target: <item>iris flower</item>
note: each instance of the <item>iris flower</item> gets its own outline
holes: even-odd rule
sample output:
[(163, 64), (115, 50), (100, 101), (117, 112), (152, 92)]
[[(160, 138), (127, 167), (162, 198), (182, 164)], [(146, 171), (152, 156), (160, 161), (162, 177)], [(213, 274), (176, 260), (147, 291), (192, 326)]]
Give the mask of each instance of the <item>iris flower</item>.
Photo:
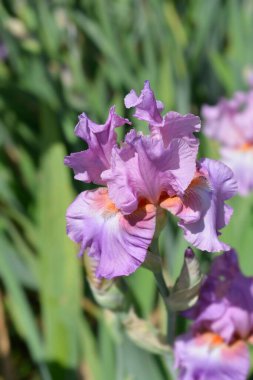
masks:
[[(232, 169), (238, 184), (238, 192), (242, 195), (248, 195), (253, 189), (253, 88), (247, 92), (236, 92), (230, 100), (222, 98), (216, 105), (212, 106), (205, 105), (202, 109), (202, 114), (205, 121), (205, 126), (204, 131), (207, 136), (217, 140), (220, 144), (221, 160)], [(252, 88), (252, 71), (248, 81)]]
[(177, 338), (175, 345), (175, 362), (176, 366), (179, 370), (179, 380), (195, 380), (199, 379), (206, 380), (246, 380), (250, 365), (250, 357), (247, 344), (252, 342), (253, 332), (253, 277), (247, 277), (242, 274), (238, 264), (236, 251), (231, 250), (216, 258), (213, 263), (211, 270), (202, 287), (199, 299), (196, 305), (184, 314), (193, 321), (190, 332)]
[(194, 133), (200, 131), (200, 118), (192, 114), (182, 115), (176, 112), (169, 112), (162, 116), (163, 104), (156, 100), (147, 80), (139, 97), (133, 89), (125, 98), (125, 107), (135, 109), (134, 117), (148, 122), (149, 134), (145, 135), (132, 128), (121, 144), (117, 144), (115, 128), (126, 124), (131, 125), (130, 121), (115, 114), (115, 107), (111, 108), (105, 124), (100, 125), (93, 122), (85, 114), (81, 114), (74, 133), (88, 144), (88, 149), (77, 153), (73, 153), (65, 158), (65, 164), (73, 169), (76, 179), (101, 186), (96, 189), (82, 192), (69, 207), (67, 211), (67, 232), (70, 238), (80, 245), (80, 256), (85, 251), (99, 262), (96, 274), (99, 277), (111, 278), (131, 274), (143, 263), (157, 228), (162, 222), (167, 210), (179, 218), (179, 225), (183, 230), (186, 239), (198, 248), (212, 252), (227, 249), (227, 245), (219, 240), (220, 231), (230, 220), (232, 209), (223, 202), (236, 194), (236, 184), (231, 170), (223, 163), (207, 159), (196, 161), (199, 142)]

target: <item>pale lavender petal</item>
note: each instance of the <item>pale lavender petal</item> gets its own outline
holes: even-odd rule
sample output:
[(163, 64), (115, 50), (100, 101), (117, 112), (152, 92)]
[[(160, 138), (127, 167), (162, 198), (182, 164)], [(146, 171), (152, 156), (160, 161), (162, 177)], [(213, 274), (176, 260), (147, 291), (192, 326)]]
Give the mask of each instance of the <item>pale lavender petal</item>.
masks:
[(100, 176), (102, 172), (110, 167), (111, 156), (111, 152), (116, 143), (117, 137), (115, 132), (115, 128), (121, 126), (126, 123), (131, 124), (128, 120), (121, 117), (115, 113), (115, 107), (111, 107), (108, 118), (104, 124), (99, 125), (90, 120), (84, 113), (79, 116), (79, 122), (75, 129), (75, 134), (79, 137), (87, 142), (88, 146), (88, 150), (71, 154), (65, 158), (64, 163), (73, 169), (75, 174), (75, 178), (87, 182), (94, 182), (98, 184), (104, 184), (104, 183)]
[(245, 196), (249, 194), (249, 193), (253, 191), (253, 146), (248, 149), (236, 149), (222, 148), (221, 151), (222, 160), (225, 164), (231, 168), (237, 181), (238, 185), (238, 194)]
[(163, 109), (163, 103), (156, 100), (153, 91), (151, 90), (149, 81), (145, 81), (143, 91), (142, 89), (141, 93), (139, 97), (133, 89), (125, 98), (125, 104), (126, 108), (130, 108), (134, 107), (136, 110), (133, 116), (137, 118), (148, 122), (152, 124), (161, 123), (162, 119), (161, 113)]
[(163, 110), (163, 104), (159, 101), (157, 101), (152, 90), (151, 90), (149, 81), (146, 81), (139, 97), (133, 89), (125, 98), (125, 104), (127, 108), (135, 107), (136, 109), (134, 116), (149, 123), (150, 132), (152, 137), (157, 138), (162, 137), (165, 147), (175, 138), (184, 138), (192, 149), (196, 157), (199, 144), (198, 139), (194, 136), (193, 132), (198, 132), (200, 128), (200, 118), (192, 114), (182, 115), (176, 112), (169, 112), (162, 118), (161, 113)]
[(230, 106), (229, 102), (223, 99), (215, 106), (209, 106), (205, 105), (202, 109), (202, 114), (204, 118), (204, 132), (207, 136), (217, 140), (222, 144), (233, 147), (239, 146), (245, 142), (245, 141), (234, 121), (234, 115), (236, 111)]
[(80, 194), (67, 210), (67, 232), (69, 237), (81, 246), (80, 255), (87, 249), (88, 254), (94, 257), (98, 260), (97, 277), (111, 278), (130, 274), (136, 270), (143, 262), (146, 256), (147, 250), (152, 240), (155, 229), (156, 210), (154, 206), (146, 204), (138, 208), (133, 214), (124, 217), (111, 201), (108, 196), (108, 192), (106, 188), (100, 188), (93, 191), (86, 191)]
[(187, 143), (182, 139), (173, 139), (171, 143), (165, 149), (162, 139), (153, 138), (137, 134), (132, 130), (130, 134), (126, 137), (127, 144), (120, 149), (115, 149), (113, 153), (111, 169), (103, 173), (102, 177), (108, 184), (110, 196), (118, 207), (125, 213), (131, 213), (136, 207), (139, 200), (146, 199), (153, 204), (158, 205), (162, 193), (164, 192), (170, 195), (182, 194), (189, 184), (195, 172), (195, 158)]
[(164, 143), (166, 147), (173, 138), (184, 138), (195, 153), (197, 155), (199, 144), (199, 140), (194, 136), (193, 132), (199, 132), (200, 128), (200, 120), (198, 116), (191, 114), (182, 115), (176, 112), (172, 111), (166, 114), (163, 121), (163, 125), (160, 129), (160, 132), (163, 138)]
[(100, 177), (101, 174), (104, 169), (104, 165), (99, 158), (94, 158), (94, 153), (91, 149), (87, 149), (89, 150), (73, 153), (72, 152), (70, 156), (66, 156), (63, 163), (73, 169), (75, 174), (74, 178), (81, 181), (85, 182), (104, 183)]
[(253, 90), (250, 91), (246, 93), (245, 94), (245, 98), (240, 105), (237, 112), (234, 116), (234, 121), (235, 125), (237, 125), (240, 132), (244, 139), (245, 143), (253, 143), (253, 127), (252, 129), (253, 121)]
[(253, 119), (253, 91), (247, 92), (236, 92), (231, 100), (221, 99), (216, 106), (203, 106), (202, 113), (205, 123), (204, 131), (208, 137), (211, 137), (219, 141), (224, 147), (233, 148), (239, 148), (247, 143), (253, 143), (253, 131), (252, 127)]
[[(209, 206), (205, 210), (201, 218), (195, 222), (189, 222), (183, 219), (180, 221), (179, 226), (183, 228), (185, 239), (201, 250), (206, 250), (210, 252), (225, 250), (229, 249), (229, 246), (219, 240), (220, 230), (222, 228), (228, 223), (232, 213), (231, 208), (225, 205), (224, 201), (235, 195), (237, 190), (236, 183), (234, 179), (232, 171), (225, 165), (217, 161), (206, 159), (204, 159), (199, 162), (199, 173), (203, 172), (206, 177), (209, 184), (208, 192), (211, 193), (211, 198)], [(194, 186), (192, 186), (191, 193), (194, 193)], [(209, 200), (207, 196), (205, 200)]]
[(200, 335), (194, 336), (190, 334), (186, 334), (181, 336), (176, 340), (174, 352), (175, 354), (175, 365), (179, 373), (178, 380), (246, 380), (250, 367), (250, 358), (247, 346), (244, 342), (238, 341), (230, 345), (226, 345), (219, 336), (209, 333), (205, 333)]

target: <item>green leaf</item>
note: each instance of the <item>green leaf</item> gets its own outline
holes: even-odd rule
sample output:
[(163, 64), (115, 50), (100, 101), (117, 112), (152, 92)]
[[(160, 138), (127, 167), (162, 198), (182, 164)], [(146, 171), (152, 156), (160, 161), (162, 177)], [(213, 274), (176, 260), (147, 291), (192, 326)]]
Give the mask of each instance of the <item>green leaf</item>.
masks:
[(76, 248), (66, 235), (65, 226), (65, 215), (66, 209), (74, 197), (72, 192), (68, 170), (63, 164), (63, 159), (66, 153), (63, 145), (51, 136), (51, 144), (48, 139), (50, 135), (49, 128), (56, 136), (57, 128), (55, 117), (45, 108), (42, 113), (42, 117), (45, 149), (41, 159), (40, 178), (40, 184), (38, 190), (39, 224), (39, 237), (40, 293), (46, 348), (46, 356), (48, 361), (55, 362), (62, 368), (62, 372), (58, 372), (53, 376), (64, 376), (64, 368), (76, 368), (78, 361), (78, 349), (81, 300), (81, 284), (80, 263), (75, 254)]
[(35, 322), (35, 318), (25, 294), (16, 276), (16, 274), (11, 267), (7, 257), (12, 250), (12, 248), (2, 233), (0, 236), (0, 276), (6, 286), (7, 294), (7, 304), (11, 317), (18, 332), (25, 341), (29, 349), (31, 357), (38, 363), (43, 380), (51, 380), (51, 377), (45, 364), (41, 364), (44, 360), (44, 348), (38, 327)]
[(241, 268), (246, 275), (253, 275), (253, 256), (251, 252), (251, 248), (253, 245), (253, 236), (252, 232), (253, 226), (253, 196), (251, 195), (247, 197), (242, 197), (238, 196), (232, 199), (229, 203), (233, 207), (234, 211), (231, 219), (229, 224), (222, 232), (222, 240), (230, 245), (237, 250), (239, 257), (240, 264)]
[(37, 0), (35, 4), (37, 12), (38, 21), (39, 25), (38, 32), (41, 38), (43, 44), (48, 54), (54, 57), (56, 56), (58, 51), (60, 40), (60, 32), (57, 26), (56, 19), (55, 21), (53, 9), (49, 7), (49, 2), (41, 0)]
[(105, 55), (107, 57), (111, 60), (117, 70), (121, 73), (122, 77), (127, 85), (131, 87), (135, 85), (135, 81), (127, 66), (125, 61), (111, 40), (107, 36), (102, 30), (100, 25), (80, 12), (76, 12), (73, 14), (73, 18), (77, 24), (92, 40)]
[(134, 344), (125, 336), (122, 341), (118, 346), (117, 353), (117, 380), (133, 380), (146, 379), (165, 380), (163, 378), (170, 379), (167, 374), (165, 377), (157, 362), (153, 356), (145, 351), (139, 348)]
[(59, 107), (59, 100), (54, 88), (53, 84), (49, 77), (41, 60), (37, 58), (30, 58), (26, 62), (25, 69), (20, 79), (20, 88), (30, 93), (38, 99), (44, 102), (54, 110)]
[(99, 355), (101, 368), (103, 376), (102, 376), (101, 380), (105, 380), (118, 379), (115, 375), (115, 343), (113, 340), (112, 336), (109, 331), (109, 329), (104, 320), (100, 319), (99, 330)]
[[(101, 357), (99, 356), (98, 349), (98, 343), (88, 323), (85, 318), (82, 318), (82, 321), (80, 321), (80, 341), (81, 353), (82, 355), (81, 360), (88, 369), (88, 373), (91, 374), (91, 379), (98, 380), (106, 380), (102, 375)], [(108, 347), (108, 344), (105, 348), (108, 352), (112, 351), (112, 347)], [(107, 364), (107, 368), (106, 373), (108, 370), (108, 361)]]
[(154, 302), (156, 291), (156, 286), (153, 273), (145, 269), (141, 268), (128, 278), (128, 283), (137, 301), (142, 312), (142, 315), (146, 317), (149, 315), (152, 309)]
[[(28, 253), (29, 257), (27, 261), (23, 260), (17, 252), (18, 252), (19, 247), (17, 245), (16, 250), (9, 242), (8, 250), (8, 254), (5, 259), (9, 267), (13, 273), (15, 273), (16, 278), (18, 282), (22, 285), (34, 290), (37, 290), (37, 280), (36, 273), (34, 270), (34, 266), (35, 262), (33, 261), (29, 261), (31, 252)], [(30, 267), (29, 264), (33, 264)], [(24, 257), (27, 259), (27, 256)], [(32, 256), (31, 259), (32, 260)]]
[(229, 94), (233, 94), (232, 93), (234, 89), (234, 84), (232, 80), (233, 76), (232, 68), (228, 66), (227, 62), (224, 59), (218, 52), (212, 51), (211, 50), (210, 55), (211, 62), (218, 78), (223, 85), (226, 89)]

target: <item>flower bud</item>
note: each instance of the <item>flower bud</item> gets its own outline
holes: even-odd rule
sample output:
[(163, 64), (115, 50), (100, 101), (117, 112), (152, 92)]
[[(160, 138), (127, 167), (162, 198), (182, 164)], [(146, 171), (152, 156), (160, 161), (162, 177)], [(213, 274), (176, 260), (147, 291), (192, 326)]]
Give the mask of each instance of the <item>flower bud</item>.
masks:
[(125, 296), (121, 290), (118, 285), (118, 280), (109, 280), (102, 278), (97, 278), (95, 274), (98, 263), (95, 259), (88, 256), (89, 255), (84, 255), (84, 265), (87, 273), (87, 277), (91, 290), (96, 301), (101, 307), (113, 310), (124, 310), (126, 307), (127, 301)]
[(185, 252), (184, 261), (182, 269), (180, 274), (175, 284), (170, 291), (170, 295), (168, 301), (170, 307), (175, 311), (182, 311), (187, 309), (193, 306), (197, 302), (201, 285), (203, 280), (203, 276), (200, 271), (199, 262), (191, 248), (187, 248)]

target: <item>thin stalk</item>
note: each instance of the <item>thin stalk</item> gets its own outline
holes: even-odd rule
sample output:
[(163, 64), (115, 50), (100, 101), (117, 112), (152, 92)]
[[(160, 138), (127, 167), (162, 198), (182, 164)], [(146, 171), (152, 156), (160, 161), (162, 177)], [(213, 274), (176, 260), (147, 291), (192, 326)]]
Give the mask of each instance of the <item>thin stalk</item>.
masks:
[(157, 272), (159, 273), (154, 273), (154, 277), (155, 277), (158, 288), (159, 291), (163, 299), (165, 305), (167, 316), (167, 339), (168, 343), (172, 346), (174, 342), (175, 333), (176, 321), (176, 317), (175, 312), (171, 310), (168, 303), (168, 299), (170, 294), (169, 290), (167, 286), (163, 275), (162, 272)]
[(169, 290), (167, 286), (164, 278), (162, 272), (156, 272), (158, 273), (154, 273), (154, 274), (159, 291), (162, 297), (167, 309), (167, 299), (169, 296)]
[[(165, 305), (167, 316), (167, 342), (172, 346), (174, 342), (175, 335), (176, 321), (176, 317), (175, 313), (170, 307), (168, 301), (170, 294), (170, 292), (163, 275), (162, 271), (162, 267), (161, 266), (159, 271), (155, 271), (155, 269), (153, 272), (158, 288), (160, 294), (163, 299)], [(155, 252), (158, 256), (159, 254), (159, 246), (158, 239), (154, 239), (151, 246), (151, 252)]]
[(176, 312), (171, 310), (171, 308), (169, 307), (167, 307), (167, 319), (168, 317), (167, 324), (167, 339), (168, 343), (172, 346), (174, 344), (176, 325)]

